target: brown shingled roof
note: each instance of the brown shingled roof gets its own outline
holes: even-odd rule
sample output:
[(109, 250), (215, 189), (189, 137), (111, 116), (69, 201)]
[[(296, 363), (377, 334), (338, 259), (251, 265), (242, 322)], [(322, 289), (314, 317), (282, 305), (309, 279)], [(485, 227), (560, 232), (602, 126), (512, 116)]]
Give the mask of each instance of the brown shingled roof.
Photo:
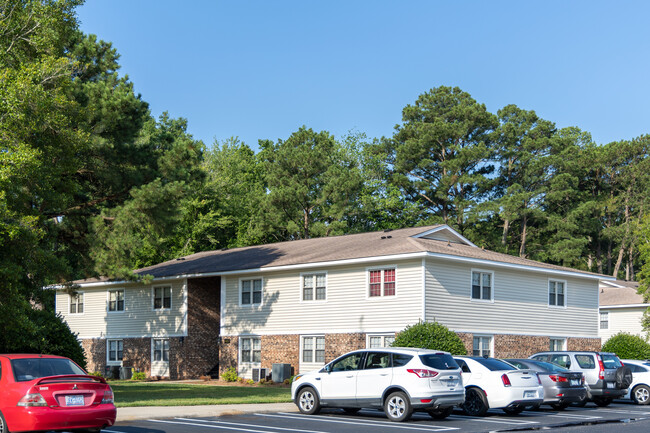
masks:
[(615, 284), (621, 287), (609, 287), (606, 285), (601, 285), (601, 291), (599, 299), (599, 303), (601, 307), (622, 305), (629, 305), (644, 304), (643, 296), (637, 293), (639, 282), (634, 282), (617, 280)]

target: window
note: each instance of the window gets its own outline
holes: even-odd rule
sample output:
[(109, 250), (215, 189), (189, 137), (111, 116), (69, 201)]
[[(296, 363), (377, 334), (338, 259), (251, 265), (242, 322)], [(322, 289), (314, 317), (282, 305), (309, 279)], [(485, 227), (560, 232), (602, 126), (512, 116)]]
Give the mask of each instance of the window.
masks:
[(321, 363), (321, 364), (325, 362), (325, 336), (311, 336), (309, 337), (303, 337), (302, 341), (303, 345), (302, 354), (302, 362), (309, 363)]
[(391, 296), (395, 296), (396, 280), (396, 271), (394, 267), (389, 269), (373, 270), (369, 270), (369, 297)]
[(557, 355), (551, 355), (549, 360), (547, 361), (558, 365), (559, 365), (568, 369), (569, 368), (571, 367), (571, 361), (569, 355), (561, 355), (555, 354)]
[(566, 282), (562, 281), (549, 280), (549, 306), (556, 306), (565, 307), (565, 288)]
[(387, 335), (369, 335), (367, 345), (368, 348), (373, 348), (390, 347), (393, 343), (395, 339), (394, 333)]
[(565, 350), (565, 347), (566, 339), (560, 338), (551, 338), (550, 341), (550, 349), (548, 350), (555, 351), (561, 351)]
[(326, 273), (321, 273), (319, 274), (311, 274), (303, 275), (303, 301), (320, 300), (326, 300)]
[(575, 358), (580, 368), (587, 369), (594, 369), (596, 365), (594, 358), (592, 355), (583, 354), (581, 355), (575, 355)]
[(156, 310), (167, 309), (171, 309), (171, 289), (170, 285), (165, 287), (154, 287), (154, 300), (153, 308)]
[(153, 339), (153, 360), (163, 362), (169, 362), (169, 339)]
[(70, 296), (70, 301), (69, 314), (84, 314), (84, 293), (77, 293)]
[(241, 280), (240, 284), (241, 288), (241, 305), (260, 305), (262, 302), (262, 279), (250, 279), (246, 280)]
[(492, 300), (492, 273), (490, 272), (472, 271), (472, 293), (471, 298), (478, 300)]
[(409, 363), (413, 356), (405, 354), (393, 353), (392, 356), (392, 366), (395, 367), (400, 367), (404, 366)]
[(491, 352), (492, 336), (473, 336), (473, 356), (491, 356)]
[(364, 369), (370, 369), (387, 368), (391, 367), (391, 353), (381, 352), (369, 352), (367, 355)]
[(351, 371), (358, 370), (360, 363), (362, 353), (353, 353), (342, 358), (332, 363), (329, 368), (329, 371), (333, 372), (344, 371)]
[(605, 330), (609, 329), (608, 320), (608, 312), (600, 312), (600, 329)]
[(240, 338), (241, 344), (241, 363), (261, 363), (261, 339), (256, 337), (246, 337)]
[(108, 348), (108, 362), (118, 362), (123, 360), (123, 340), (107, 340)]
[(115, 290), (113, 291), (109, 291), (109, 295), (108, 310), (109, 312), (113, 312), (124, 311), (124, 290)]

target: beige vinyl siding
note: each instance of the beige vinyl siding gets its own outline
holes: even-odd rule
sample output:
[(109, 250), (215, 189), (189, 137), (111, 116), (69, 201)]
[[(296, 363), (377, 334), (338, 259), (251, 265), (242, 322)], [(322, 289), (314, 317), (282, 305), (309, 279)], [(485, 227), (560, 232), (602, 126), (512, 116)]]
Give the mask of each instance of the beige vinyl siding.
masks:
[(603, 343), (612, 336), (620, 332), (626, 332), (635, 335), (640, 335), (645, 336), (641, 323), (645, 307), (631, 307), (629, 308), (615, 308), (613, 309), (601, 308), (600, 311), (609, 313), (608, 317), (609, 325), (608, 329), (603, 329), (599, 330), (600, 335)]
[[(321, 268), (315, 267), (304, 273), (327, 272), (327, 289), (325, 301), (303, 301), (301, 294), (301, 271), (250, 274), (225, 277), (226, 294), (222, 317), (223, 321), (222, 335), (257, 334), (277, 334), (298, 333), (302, 335), (321, 335), (325, 332), (329, 333), (362, 332), (400, 330), (421, 318), (423, 285), (422, 260), (390, 262), (374, 267), (362, 265)], [(396, 269), (396, 295), (368, 298), (368, 269), (383, 269), (392, 267)], [(259, 306), (239, 306), (239, 280), (255, 278), (263, 276), (263, 304)]]
[[(438, 259), (427, 259), (426, 274), (427, 287), (426, 300), (426, 317), (428, 321), (435, 320), (456, 331), (463, 332), (545, 335), (556, 336), (598, 337), (598, 280), (558, 277), (543, 272), (523, 271), (485, 265), (475, 266)], [(493, 302), (471, 300), (471, 271), (493, 272)], [(566, 281), (566, 308), (549, 307), (548, 279)]]
[[(84, 293), (84, 315), (68, 315), (69, 305), (69, 295), (62, 291), (57, 291), (56, 298), (56, 309), (64, 318), (73, 332), (78, 333), (80, 339), (93, 338), (115, 338), (186, 335), (187, 311), (185, 280), (178, 280), (164, 284), (112, 286), (97, 288), (85, 288), (78, 291)], [(152, 287), (161, 287), (172, 286), (171, 310), (153, 310), (152, 293)], [(125, 308), (123, 312), (107, 312), (108, 290), (125, 289)]]

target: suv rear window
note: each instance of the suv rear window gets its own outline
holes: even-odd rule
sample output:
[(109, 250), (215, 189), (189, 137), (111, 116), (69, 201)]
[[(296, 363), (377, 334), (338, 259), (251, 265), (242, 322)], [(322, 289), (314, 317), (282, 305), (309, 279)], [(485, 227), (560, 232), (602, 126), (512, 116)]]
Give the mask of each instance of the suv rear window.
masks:
[(490, 370), (493, 371), (514, 370), (512, 365), (500, 360), (492, 358), (472, 358), (477, 362), (481, 364)]
[(422, 363), (427, 366), (440, 370), (454, 370), (460, 368), (456, 362), (451, 355), (447, 354), (428, 354), (426, 355), (420, 355), (419, 357)]
[(608, 369), (616, 369), (622, 366), (622, 365), (619, 359), (616, 355), (608, 354), (602, 354), (601, 357), (605, 368)]
[(22, 359), (15, 359), (11, 360), (11, 364), (15, 380), (18, 382), (28, 381), (43, 377), (61, 375), (86, 375), (84, 371), (71, 361), (67, 359), (51, 358), (26, 358)]

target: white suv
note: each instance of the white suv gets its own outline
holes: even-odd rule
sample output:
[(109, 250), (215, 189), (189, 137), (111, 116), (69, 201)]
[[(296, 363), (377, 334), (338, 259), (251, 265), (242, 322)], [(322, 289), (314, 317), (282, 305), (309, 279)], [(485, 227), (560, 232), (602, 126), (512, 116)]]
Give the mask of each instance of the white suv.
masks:
[(407, 421), (414, 410), (426, 410), (434, 419), (442, 419), (451, 414), (454, 406), (462, 404), (466, 396), (462, 382), (460, 368), (449, 353), (425, 349), (405, 348), (376, 348), (353, 351), (334, 360), (321, 369), (309, 373), (297, 375), (292, 383), (292, 399), (302, 413), (311, 415), (319, 412), (322, 407), (333, 407), (342, 408), (349, 413), (353, 413), (362, 408), (382, 408), (391, 421)]

